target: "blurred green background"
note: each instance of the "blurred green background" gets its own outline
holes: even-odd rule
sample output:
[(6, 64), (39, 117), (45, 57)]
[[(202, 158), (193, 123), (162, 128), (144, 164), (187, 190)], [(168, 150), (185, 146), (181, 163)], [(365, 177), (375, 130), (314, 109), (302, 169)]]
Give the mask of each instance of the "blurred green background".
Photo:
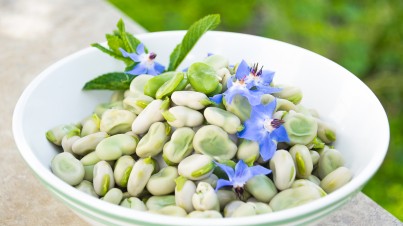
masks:
[(351, 1), (337, 0), (329, 1), (311, 0), (307, 1), (235, 0), (208, 1), (188, 0), (155, 0), (151, 1), (131, 0), (107, 0), (149, 31), (176, 30), (185, 30), (195, 21), (208, 14), (217, 13), (221, 14), (221, 25), (217, 30), (233, 31), (263, 36), (294, 44), (318, 53), (340, 64), (352, 72), (370, 87), (380, 100), (387, 112), (389, 118), (391, 130), (391, 138), (388, 154), (381, 168), (371, 181), (364, 187), (364, 193), (397, 217), (403, 221), (403, 170), (400, 166), (403, 162), (403, 42), (403, 1), (399, 0), (394, 1), (372, 0)]

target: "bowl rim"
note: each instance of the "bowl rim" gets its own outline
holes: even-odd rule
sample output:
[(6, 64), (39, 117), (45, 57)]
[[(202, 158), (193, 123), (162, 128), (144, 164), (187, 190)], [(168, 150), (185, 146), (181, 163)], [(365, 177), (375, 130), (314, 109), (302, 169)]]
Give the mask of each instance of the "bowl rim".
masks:
[[(157, 216), (152, 213), (136, 211), (122, 207), (118, 208), (114, 205), (92, 197), (70, 186), (59, 179), (46, 167), (38, 160), (29, 146), (27, 140), (24, 135), (23, 128), (24, 121), (23, 116), (25, 106), (30, 95), (41, 82), (49, 76), (62, 65), (88, 54), (98, 51), (94, 48), (88, 47), (61, 59), (44, 70), (30, 82), (21, 95), (16, 104), (13, 114), (12, 124), (13, 136), (19, 152), (28, 165), (41, 182), (49, 186), (60, 194), (65, 194), (65, 197), (74, 202), (102, 215), (107, 215), (131, 223), (173, 225), (187, 225), (195, 223), (195, 219), (160, 215)], [(381, 165), (386, 155), (389, 143), (390, 135), (389, 125), (386, 113), (381, 104), (375, 95), (365, 84), (349, 71), (336, 63), (316, 53), (294, 45), (273, 39), (247, 34), (231, 32), (217, 31), (209, 31), (205, 36), (223, 36), (227, 37), (236, 36), (249, 39), (262, 39), (282, 45), (290, 46), (306, 53), (303, 54), (313, 54), (323, 60), (342, 68), (351, 77), (363, 85), (369, 95), (383, 112), (382, 123), (382, 130), (387, 132), (383, 147), (383, 152), (376, 152), (370, 161), (359, 175), (354, 175), (352, 180), (334, 193), (328, 195), (312, 202), (296, 207), (273, 213), (233, 219), (229, 218), (217, 219), (205, 219), (197, 218), (197, 224), (210, 225), (247, 225), (253, 222), (255, 224), (263, 224), (269, 222), (287, 222), (291, 220), (300, 218), (323, 208), (339, 203), (352, 194), (358, 193), (369, 179), (374, 175)], [(163, 31), (135, 35), (140, 40), (169, 36), (183, 36), (186, 31)]]

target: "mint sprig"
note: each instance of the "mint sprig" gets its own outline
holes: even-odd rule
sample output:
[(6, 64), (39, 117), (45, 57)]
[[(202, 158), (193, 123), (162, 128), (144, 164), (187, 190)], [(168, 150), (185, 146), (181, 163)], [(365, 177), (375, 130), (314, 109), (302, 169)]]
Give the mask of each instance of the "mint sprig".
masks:
[(112, 73), (107, 73), (100, 76), (88, 82), (84, 85), (83, 90), (98, 90), (102, 89), (107, 90), (125, 90), (129, 88), (130, 84), (130, 83), (134, 77), (126, 73), (122, 72), (110, 72)]
[(220, 22), (220, 14), (214, 14), (212, 15), (208, 15), (194, 23), (188, 30), (183, 39), (181, 43), (177, 45), (173, 51), (170, 56), (170, 61), (168, 71), (172, 71), (177, 69), (177, 68), (191, 50), (203, 34), (208, 31), (216, 28)]
[[(128, 71), (134, 68), (138, 63), (130, 59), (123, 56), (120, 48), (129, 53), (136, 52), (136, 48), (141, 42), (130, 33), (126, 32), (125, 25), (121, 18), (116, 25), (118, 29), (111, 34), (106, 34), (106, 37), (108, 48), (98, 43), (90, 45), (118, 60), (123, 61), (126, 65), (125, 71)], [(170, 55), (170, 63), (167, 71), (175, 71), (177, 68), (204, 33), (217, 27), (220, 22), (220, 15), (216, 14), (212, 15), (209, 15), (195, 22), (188, 30), (180, 44), (178, 44)], [(132, 80), (136, 76), (121, 72), (111, 72), (99, 76), (89, 81), (84, 85), (83, 90), (97, 90), (101, 89), (110, 90), (123, 90), (128, 89)], [(146, 47), (144, 52), (148, 52)]]

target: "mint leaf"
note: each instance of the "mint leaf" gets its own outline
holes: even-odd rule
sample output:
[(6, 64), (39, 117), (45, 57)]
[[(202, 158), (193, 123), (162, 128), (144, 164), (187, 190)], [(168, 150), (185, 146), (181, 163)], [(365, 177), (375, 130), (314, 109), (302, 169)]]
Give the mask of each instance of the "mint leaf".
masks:
[(126, 63), (126, 65), (129, 65), (133, 63), (133, 61), (131, 61), (131, 59), (126, 58), (121, 55), (120, 55), (109, 49), (108, 49), (101, 45), (97, 43), (94, 43), (90, 45), (93, 47), (94, 47), (107, 54), (118, 60), (120, 60)]
[(220, 14), (214, 14), (212, 15), (208, 15), (194, 23), (188, 30), (183, 39), (181, 43), (177, 45), (173, 51), (170, 56), (170, 61), (168, 71), (172, 71), (176, 69), (191, 50), (197, 42), (202, 35), (209, 30), (216, 28), (220, 22)]
[(122, 56), (122, 55), (119, 49), (120, 48), (124, 45), (123, 42), (119, 36), (110, 34), (106, 34), (105, 36), (107, 40), (107, 43), (109, 47), (109, 49), (116, 53), (118, 55)]
[(101, 75), (98, 77), (88, 82), (84, 85), (83, 90), (98, 90), (102, 89), (111, 90), (124, 90), (129, 89), (130, 85), (130, 83), (135, 76), (129, 75), (123, 72), (111, 72), (113, 73), (108, 73)]

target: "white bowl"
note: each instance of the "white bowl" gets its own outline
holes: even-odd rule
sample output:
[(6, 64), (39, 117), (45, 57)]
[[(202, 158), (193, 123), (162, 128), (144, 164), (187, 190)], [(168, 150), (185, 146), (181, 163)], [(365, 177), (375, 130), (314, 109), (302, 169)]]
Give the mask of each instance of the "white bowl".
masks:
[[(56, 125), (78, 121), (91, 113), (97, 104), (108, 100), (111, 92), (103, 91), (81, 91), (84, 83), (102, 73), (124, 70), (123, 64), (93, 48), (87, 48), (61, 60), (47, 69), (35, 78), (22, 94), (15, 108), (13, 119), (13, 131), (15, 140), (22, 156), (43, 184), (75, 212), (85, 219), (96, 224), (117, 225), (236, 225), (300, 224), (313, 221), (326, 215), (343, 205), (359, 192), (380, 166), (386, 154), (389, 141), (389, 126), (385, 112), (375, 95), (361, 81), (348, 71), (330, 60), (304, 49), (278, 41), (250, 35), (224, 32), (208, 32), (198, 43), (183, 63), (183, 67), (196, 60), (204, 58), (209, 52), (225, 55), (234, 64), (244, 59), (251, 63), (257, 62), (276, 72), (274, 82), (299, 86), (304, 93), (303, 105), (317, 109), (322, 117), (336, 128), (337, 136), (336, 148), (341, 151), (346, 161), (346, 166), (352, 170), (354, 177), (350, 182), (338, 190), (325, 197), (302, 206), (268, 214), (234, 219), (196, 219), (172, 217), (135, 211), (104, 202), (79, 191), (60, 180), (50, 170), (51, 159), (58, 151), (45, 137), (45, 132)], [(152, 51), (158, 54), (157, 60), (167, 66), (170, 53), (183, 37), (184, 31), (174, 31), (143, 34), (136, 36)]]

